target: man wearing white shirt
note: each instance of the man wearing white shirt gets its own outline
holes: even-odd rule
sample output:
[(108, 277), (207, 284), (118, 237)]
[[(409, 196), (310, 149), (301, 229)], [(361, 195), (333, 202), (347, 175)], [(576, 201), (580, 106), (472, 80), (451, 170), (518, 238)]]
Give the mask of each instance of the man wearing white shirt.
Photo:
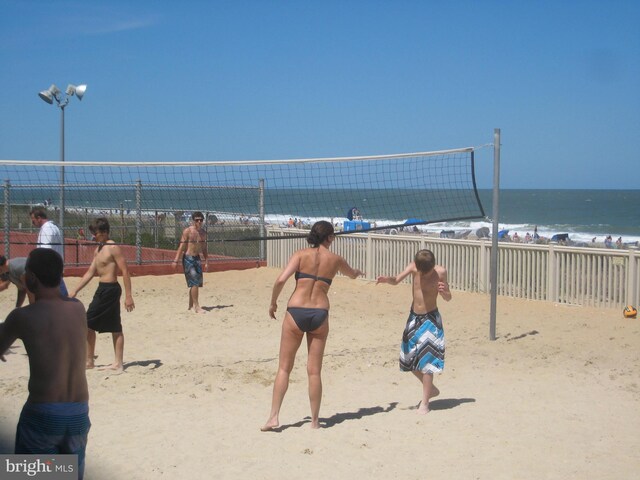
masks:
[[(61, 256), (64, 262), (64, 239), (62, 234), (57, 225), (48, 219), (46, 209), (40, 206), (36, 206), (31, 209), (30, 214), (32, 225), (39, 228), (37, 243), (37, 247), (53, 249)], [(68, 292), (63, 279), (60, 284), (60, 290), (63, 296), (67, 296)]]

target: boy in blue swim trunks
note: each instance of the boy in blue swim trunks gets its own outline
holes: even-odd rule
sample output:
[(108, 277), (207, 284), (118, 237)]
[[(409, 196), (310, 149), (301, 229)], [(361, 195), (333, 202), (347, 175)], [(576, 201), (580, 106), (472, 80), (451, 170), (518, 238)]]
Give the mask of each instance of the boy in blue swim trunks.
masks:
[(207, 233), (202, 227), (204, 222), (204, 216), (202, 212), (197, 211), (192, 214), (192, 225), (184, 229), (173, 263), (174, 268), (176, 268), (181, 257), (186, 281), (189, 289), (189, 310), (193, 309), (194, 313), (206, 313), (199, 305), (199, 288), (203, 286), (203, 262), (204, 264), (204, 270), (208, 269)]
[(74, 454), (78, 456), (78, 478), (83, 479), (86, 447), (90, 426), (88, 401), (89, 397), (85, 369), (87, 327), (85, 309), (80, 301), (61, 296), (59, 288), (63, 269), (63, 261), (59, 254), (52, 249), (36, 248), (28, 256), (25, 271), (25, 282), (28, 289), (35, 297), (35, 302), (25, 307), (14, 309), (0, 326), (0, 360), (6, 361), (3, 355), (17, 339), (21, 339), (28, 354), (30, 369), (30, 376), (28, 384), (29, 395), (20, 416), (16, 433), (15, 454)]
[(423, 392), (422, 399), (416, 413), (423, 414), (429, 413), (429, 400), (440, 393), (438, 389), (433, 383), (433, 374), (442, 372), (444, 367), (445, 339), (441, 316), (437, 307), (437, 298), (439, 294), (445, 301), (449, 301), (452, 297), (447, 280), (447, 272), (445, 268), (436, 264), (434, 254), (430, 251), (425, 249), (417, 252), (412, 263), (407, 265), (404, 271), (394, 277), (388, 276), (379, 276), (376, 283), (386, 283), (392, 285), (396, 285), (409, 275), (412, 274), (412, 294), (413, 300), (410, 313), (403, 334), (400, 355), (400, 370), (405, 371), (410, 371), (421, 381)]

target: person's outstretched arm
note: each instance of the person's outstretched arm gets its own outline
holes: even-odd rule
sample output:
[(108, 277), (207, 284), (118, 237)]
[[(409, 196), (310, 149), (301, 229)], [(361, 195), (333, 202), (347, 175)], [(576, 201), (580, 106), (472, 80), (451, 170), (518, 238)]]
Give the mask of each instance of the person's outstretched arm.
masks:
[(399, 283), (410, 274), (416, 271), (415, 263), (411, 262), (401, 273), (395, 276), (379, 276), (377, 279), (376, 284), (385, 283), (392, 285), (396, 285)]
[(341, 259), (339, 268), (339, 272), (343, 274), (352, 279), (354, 279), (360, 276), (362, 276), (365, 274), (361, 270), (352, 268), (342, 256)]

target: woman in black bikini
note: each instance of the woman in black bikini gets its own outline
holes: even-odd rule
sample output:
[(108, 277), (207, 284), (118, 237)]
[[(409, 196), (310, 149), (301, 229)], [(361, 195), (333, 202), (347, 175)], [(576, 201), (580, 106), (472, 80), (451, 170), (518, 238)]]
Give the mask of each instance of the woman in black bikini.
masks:
[(333, 226), (328, 221), (319, 221), (313, 225), (307, 240), (311, 247), (295, 252), (274, 284), (269, 314), (271, 318), (276, 318), (277, 300), (287, 280), (295, 274), (296, 287), (288, 302), (282, 328), (278, 369), (274, 383), (271, 412), (268, 421), (260, 430), (267, 431), (279, 427), (279, 413), (288, 385), (296, 354), (306, 332), (307, 338), (308, 358), (307, 367), (311, 413), (311, 428), (319, 428), (319, 413), (322, 394), (321, 372), (324, 349), (329, 330), (328, 314), (329, 306), (328, 291), (333, 279), (338, 272), (353, 279), (363, 274), (360, 270), (351, 268), (344, 258), (331, 252), (329, 248), (335, 238)]

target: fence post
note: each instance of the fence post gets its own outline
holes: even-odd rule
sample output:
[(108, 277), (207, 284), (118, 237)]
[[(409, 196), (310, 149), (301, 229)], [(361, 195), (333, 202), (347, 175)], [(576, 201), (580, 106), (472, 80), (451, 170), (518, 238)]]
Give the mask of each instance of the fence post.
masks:
[(477, 273), (477, 278), (478, 292), (483, 293), (487, 293), (487, 285), (486, 281), (487, 277), (487, 248), (486, 243), (483, 237), (480, 241), (479, 264)]
[(11, 218), (10, 211), (11, 213), (10, 192), (10, 180), (5, 180), (4, 193), (4, 237), (5, 251), (4, 255), (8, 258), (11, 258), (10, 249), (10, 224)]
[(554, 246), (556, 242), (549, 242), (548, 246), (547, 273), (547, 301), (553, 302), (557, 301), (557, 293), (556, 262), (556, 254)]
[(376, 277), (372, 277), (373, 267), (373, 255), (374, 257), (373, 241), (371, 236), (371, 232), (368, 232), (367, 235), (366, 245), (365, 272), (365, 278), (369, 280)]
[(636, 255), (637, 251), (635, 247), (629, 245), (628, 267), (627, 271), (626, 298), (627, 305), (638, 305), (640, 298), (637, 297), (638, 286), (638, 277), (639, 273), (637, 267)]

